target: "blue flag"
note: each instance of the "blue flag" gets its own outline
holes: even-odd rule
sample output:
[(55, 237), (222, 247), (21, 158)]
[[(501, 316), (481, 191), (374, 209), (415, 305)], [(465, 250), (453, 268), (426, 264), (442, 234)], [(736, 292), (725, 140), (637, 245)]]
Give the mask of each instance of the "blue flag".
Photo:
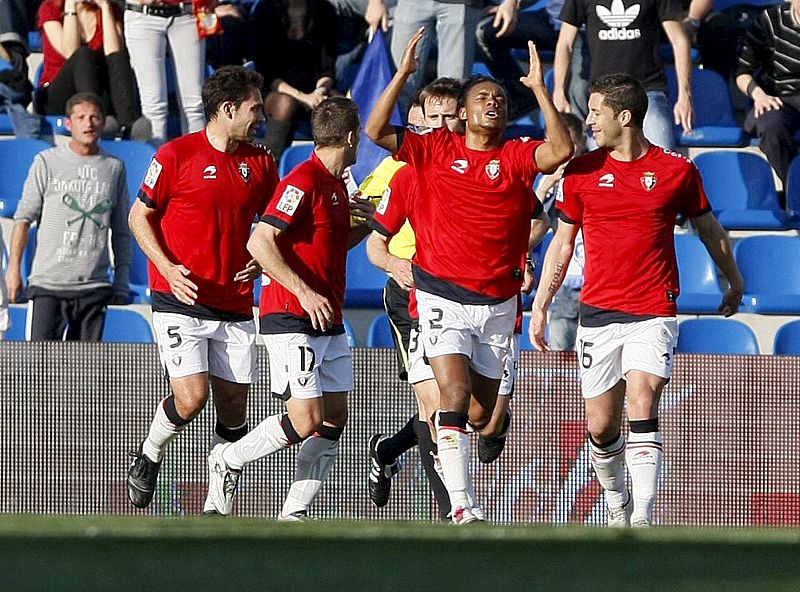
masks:
[[(394, 68), (388, 51), (383, 33), (379, 28), (375, 33), (367, 48), (350, 92), (351, 97), (358, 107), (363, 127), (380, 95), (389, 83), (394, 73)], [(352, 172), (355, 182), (360, 185), (363, 181), (384, 158), (389, 155), (388, 151), (380, 147), (367, 138), (362, 129), (361, 139), (356, 164), (352, 167)], [(391, 118), (391, 124), (398, 126), (404, 125), (396, 105)]]

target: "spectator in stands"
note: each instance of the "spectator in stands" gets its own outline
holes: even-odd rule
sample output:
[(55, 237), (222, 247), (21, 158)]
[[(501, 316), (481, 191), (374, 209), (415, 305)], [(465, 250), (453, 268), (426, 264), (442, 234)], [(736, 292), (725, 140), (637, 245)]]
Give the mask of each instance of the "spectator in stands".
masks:
[(682, 23), (691, 45), (698, 48), (700, 52), (700, 60), (704, 68), (715, 70), (727, 78), (731, 76), (737, 65), (737, 54), (741, 40), (746, 32), (750, 14), (761, 9), (751, 6), (744, 6), (748, 3), (744, 0), (741, 4), (721, 12), (713, 11), (714, 0), (680, 0), (685, 14)]
[(51, 115), (64, 114), (68, 99), (77, 93), (91, 92), (102, 98), (107, 126), (116, 127), (112, 122), (116, 121), (120, 137), (145, 141), (151, 138), (150, 124), (142, 115), (136, 96), (136, 87), (129, 56), (122, 37), (122, 9), (110, 0), (45, 0), (40, 7), (38, 15), (38, 26), (43, 32), (44, 61), (36, 108), (41, 113)]
[(277, 159), (291, 142), (296, 121), (309, 118), (309, 113), (327, 97), (336, 95), (334, 63), (336, 48), (336, 17), (333, 7), (324, 0), (262, 0), (254, 9), (252, 18), (254, 30), (261, 40), (254, 56), (256, 68), (265, 78), (265, 111), (267, 122), (265, 142)]
[(0, 4), (0, 60), (2, 64), (0, 68), (0, 83), (10, 86), (13, 91), (20, 94), (17, 102), (25, 106), (30, 102), (32, 86), (28, 78), (28, 70), (27, 59), (28, 55), (27, 34), (30, 27), (28, 16), (27, 4), (25, 0), (3, 0)]
[[(21, 262), (27, 243), (31, 224), (38, 223), (38, 238), (27, 293), (33, 304), (29, 318), (31, 340), (68, 340), (99, 341), (102, 337), (107, 304), (124, 304), (128, 301), (131, 247), (127, 216), (129, 202), (125, 166), (120, 160), (100, 150), (98, 143), (105, 124), (101, 99), (94, 94), (84, 93), (72, 96), (66, 103), (67, 129), (72, 133), (68, 143), (44, 151), (36, 156), (24, 186), (23, 194), (14, 217), (15, 221), (11, 239), (7, 282), (10, 301), (19, 301), (23, 294)], [(114, 255), (114, 280), (110, 282), (109, 231)]]
[[(685, 131), (692, 131), (691, 71), (690, 46), (681, 22), (679, 0), (646, 0), (627, 6), (620, 0), (566, 0), (561, 13), (562, 26), (557, 44), (554, 65), (554, 82), (553, 101), (560, 111), (570, 111), (570, 105), (566, 95), (566, 83), (575, 40), (581, 27), (586, 25), (590, 59), (590, 82), (610, 73), (627, 73), (643, 83), (648, 96), (648, 106), (644, 126), (645, 136), (655, 144), (670, 149), (676, 147), (673, 123), (682, 125)], [(667, 80), (661, 60), (659, 30), (662, 26), (672, 45), (678, 82), (678, 100), (671, 112), (667, 96)]]
[(206, 63), (216, 69), (226, 65), (243, 65), (250, 57), (252, 43), (261, 41), (259, 34), (251, 30), (250, 15), (256, 0), (224, 0), (215, 7), (214, 11), (219, 19), (223, 29), (223, 33), (206, 38)]
[(151, 121), (153, 141), (160, 144), (166, 141), (169, 110), (167, 76), (167, 45), (174, 64), (179, 105), (189, 133), (203, 130), (205, 122), (201, 91), (205, 76), (205, 40), (199, 36), (191, 2), (182, 1), (154, 2), (147, 0), (142, 2), (131, 1), (126, 3), (124, 32), (130, 51), (131, 61), (140, 95), (142, 112)]
[[(574, 351), (579, 317), (579, 298), (583, 284), (584, 256), (582, 233), (578, 231), (572, 258), (566, 272), (562, 285), (553, 298), (549, 311), (549, 336), (551, 349), (555, 351)], [(555, 206), (555, 189), (564, 174), (565, 162), (552, 174), (542, 175), (540, 183), (536, 189), (536, 193), (550, 217), (553, 230), (557, 228), (557, 212)], [(585, 128), (582, 120), (573, 113), (561, 113), (562, 119), (570, 134), (574, 147), (573, 158), (584, 154), (588, 149)]]
[(800, 0), (792, 0), (783, 4), (772, 6), (764, 10), (748, 32), (741, 50), (735, 79), (737, 87), (753, 101), (753, 105), (747, 115), (744, 126), (746, 132), (758, 136), (760, 148), (785, 186), (791, 161), (799, 153), (793, 138), (800, 128), (800, 24)]
[[(493, 77), (502, 83), (508, 91), (511, 102), (509, 118), (513, 121), (538, 107), (533, 95), (518, 81), (525, 74), (512, 53), (512, 49), (527, 49), (527, 42), (531, 39), (536, 45), (538, 51), (555, 51), (561, 25), (559, 16), (565, 0), (549, 0), (546, 5), (535, 10), (520, 10), (517, 14), (516, 27), (501, 35), (502, 29), (497, 21), (499, 12), (496, 6), (487, 11), (491, 14), (478, 25), (477, 34), (478, 56), (488, 67)], [(571, 111), (585, 119), (587, 113), (586, 104), (588, 100), (588, 49), (583, 34), (578, 34), (573, 48), (569, 92)], [(521, 7), (532, 4), (534, 0), (523, 0)]]
[[(406, 112), (412, 99), (424, 82), (426, 62), (435, 37), (438, 44), (436, 76), (463, 79), (469, 78), (472, 72), (476, 43), (475, 31), (482, 15), (483, 0), (397, 0), (391, 44), (391, 51), (395, 64), (400, 64), (408, 43), (422, 26), (425, 30), (424, 37), (418, 49), (418, 56), (421, 67), (410, 78), (400, 98), (401, 111)], [(518, 0), (504, 0), (495, 14), (494, 21), (498, 36), (503, 36), (515, 28)], [(379, 2), (373, 4), (378, 7)]]

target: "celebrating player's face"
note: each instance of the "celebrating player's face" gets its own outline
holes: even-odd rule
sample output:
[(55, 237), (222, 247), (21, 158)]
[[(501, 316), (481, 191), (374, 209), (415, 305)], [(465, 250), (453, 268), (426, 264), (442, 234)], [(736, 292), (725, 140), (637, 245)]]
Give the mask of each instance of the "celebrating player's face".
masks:
[(254, 89), (250, 96), (237, 107), (233, 107), (233, 119), (230, 131), (230, 136), (232, 140), (241, 141), (246, 141), (252, 139), (255, 135), (258, 127), (264, 121), (263, 102), (260, 91)]
[(430, 96), (425, 99), (424, 106), (424, 125), (430, 128), (438, 129), (446, 126), (448, 130), (455, 131), (460, 123), (457, 114), (457, 101), (455, 98), (436, 96)]
[(614, 147), (618, 139), (621, 135), (622, 126), (619, 120), (619, 117), (614, 115), (613, 109), (603, 104), (603, 95), (596, 93), (591, 93), (588, 104), (588, 115), (586, 121), (587, 125), (591, 128), (595, 141), (599, 147)]
[(508, 111), (506, 95), (501, 86), (489, 81), (477, 84), (470, 89), (466, 99), (465, 106), (467, 126), (472, 129), (505, 130), (508, 118)]

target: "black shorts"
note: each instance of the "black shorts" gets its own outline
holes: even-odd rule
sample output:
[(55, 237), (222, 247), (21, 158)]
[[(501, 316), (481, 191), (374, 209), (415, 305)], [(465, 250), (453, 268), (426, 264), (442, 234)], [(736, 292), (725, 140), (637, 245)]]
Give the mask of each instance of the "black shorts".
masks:
[(408, 380), (408, 352), (412, 322), (409, 312), (409, 292), (400, 287), (395, 280), (389, 278), (384, 289), (384, 305), (392, 327), (392, 334), (395, 344), (395, 349), (398, 359), (398, 375), (401, 380)]

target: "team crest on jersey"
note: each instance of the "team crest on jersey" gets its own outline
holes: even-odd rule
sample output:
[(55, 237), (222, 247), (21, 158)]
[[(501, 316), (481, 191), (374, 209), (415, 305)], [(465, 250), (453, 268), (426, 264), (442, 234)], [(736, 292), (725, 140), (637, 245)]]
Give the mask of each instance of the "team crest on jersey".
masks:
[(500, 173), (500, 159), (494, 159), (488, 163), (485, 167), (485, 171), (488, 177), (492, 180), (497, 179)]
[(651, 191), (656, 186), (657, 180), (654, 172), (648, 172), (644, 172), (640, 180), (642, 187), (647, 191)]
[(143, 181), (144, 185), (151, 189), (153, 189), (159, 177), (163, 167), (155, 158), (153, 158)]
[(238, 170), (240, 174), (245, 181), (249, 181), (251, 173), (251, 169), (247, 163), (241, 162), (238, 166)]
[(294, 214), (304, 194), (304, 191), (292, 185), (287, 185), (283, 192), (279, 201), (276, 207), (277, 210), (285, 213), (291, 216)]

